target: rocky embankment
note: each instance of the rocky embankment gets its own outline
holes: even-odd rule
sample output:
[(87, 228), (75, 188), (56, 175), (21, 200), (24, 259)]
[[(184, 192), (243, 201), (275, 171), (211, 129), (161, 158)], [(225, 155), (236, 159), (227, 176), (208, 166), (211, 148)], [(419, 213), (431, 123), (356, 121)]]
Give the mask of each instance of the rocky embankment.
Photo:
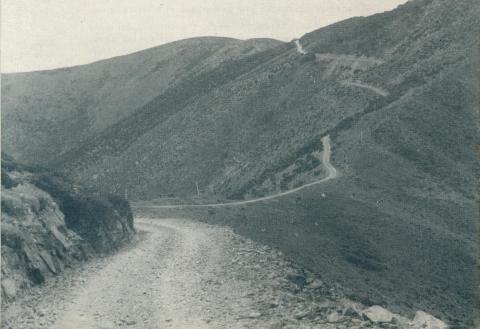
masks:
[(443, 329), (447, 327), (445, 323), (422, 311), (417, 311), (414, 318), (396, 314), (379, 305), (367, 305), (350, 300), (343, 294), (340, 286), (326, 283), (320, 276), (300, 267), (278, 250), (255, 242), (235, 234), (231, 229), (182, 219), (136, 218), (139, 239), (136, 243), (111, 256), (94, 260), (59, 277), (33, 289), (26, 298), (21, 298), (7, 307), (2, 315), (3, 328), (97, 329), (118, 328), (145, 329), (167, 328), (198, 329), (219, 329), (223, 328), (240, 329), (256, 328), (275, 329), (312, 329), (316, 328), (331, 329), (365, 328), (400, 329)]
[(1, 256), (2, 260), (1, 279), (2, 308), (6, 303), (13, 301), (24, 290), (40, 283), (70, 267), (95, 255), (106, 253), (117, 249), (131, 238), (134, 232), (132, 213), (128, 204), (125, 200), (112, 196), (100, 196), (60, 177), (30, 171), (14, 162), (2, 153), (1, 240)]

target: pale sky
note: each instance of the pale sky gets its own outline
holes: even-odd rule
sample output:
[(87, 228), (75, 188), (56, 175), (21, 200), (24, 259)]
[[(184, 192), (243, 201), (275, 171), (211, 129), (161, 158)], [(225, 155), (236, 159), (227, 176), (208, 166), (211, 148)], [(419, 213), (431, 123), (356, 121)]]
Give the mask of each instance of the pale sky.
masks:
[(156, 46), (176, 40), (198, 36), (224, 36), (242, 39), (266, 37), (287, 41), (334, 22), (354, 16), (363, 16), (392, 9), (407, 0), (156, 0), (1, 0), (1, 72), (19, 72), (70, 66), (87, 63)]

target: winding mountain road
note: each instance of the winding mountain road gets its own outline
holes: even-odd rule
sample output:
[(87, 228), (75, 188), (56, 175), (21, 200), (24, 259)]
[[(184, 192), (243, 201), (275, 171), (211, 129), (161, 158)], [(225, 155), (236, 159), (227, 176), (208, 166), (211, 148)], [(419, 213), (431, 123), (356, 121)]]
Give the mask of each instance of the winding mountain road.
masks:
[(323, 150), (322, 163), (327, 172), (327, 176), (320, 180), (316, 181), (279, 193), (268, 196), (242, 201), (236, 201), (220, 203), (204, 204), (194, 204), (172, 205), (145, 205), (139, 206), (133, 205), (133, 207), (143, 208), (166, 209), (191, 208), (214, 207), (240, 206), (255, 203), (276, 199), (288, 195), (292, 194), (312, 186), (324, 183), (330, 180), (337, 178), (338, 174), (336, 168), (331, 163), (331, 147), (329, 134), (322, 138)]
[(294, 42), (296, 46), (297, 52), (303, 55), (308, 54), (307, 50), (306, 52), (302, 45), (299, 39), (295, 40)]
[[(235, 234), (230, 228), (215, 226), (182, 219), (148, 218), (135, 218), (135, 225), (140, 237), (135, 244), (109, 257), (92, 260), (68, 277), (60, 277), (58, 281), (34, 288), (30, 297), (12, 304), (2, 313), (7, 328), (98, 329), (130, 328), (135, 329), (176, 328), (182, 329), (259, 328), (311, 329), (316, 328), (332, 329), (339, 328), (385, 328), (382, 323), (376, 324), (368, 314), (372, 315), (372, 308), (383, 315), (394, 316), (398, 328), (426, 328), (425, 321), (439, 321), (423, 312), (422, 327), (401, 316), (393, 314), (378, 306), (370, 308), (347, 299), (333, 286), (329, 287), (312, 273), (293, 264), (280, 252)], [(281, 193), (249, 200), (207, 204), (161, 205), (144, 205), (136, 207), (165, 209), (195, 207), (217, 207), (240, 206), (276, 199), (337, 178), (338, 172), (331, 162), (331, 141), (328, 135), (321, 139), (323, 145), (322, 164), (327, 174), (324, 178)], [(374, 87), (350, 81), (351, 86), (369, 89), (383, 96), (388, 96), (387, 92)], [(298, 53), (307, 54), (299, 40), (295, 40)], [(443, 325), (429, 328), (447, 328)]]
[[(71, 275), (35, 288), (35, 298), (18, 301), (2, 312), (3, 328), (42, 329), (108, 329), (121, 328), (144, 329), (218, 329), (281, 328), (290, 329), (337, 328), (335, 319), (329, 323), (328, 314), (343, 314), (348, 307), (362, 308), (359, 304), (335, 297), (339, 293), (326, 286), (311, 273), (300, 269), (286, 259), (283, 254), (273, 249), (237, 235), (230, 229), (181, 219), (135, 218), (139, 241), (111, 256), (93, 260)], [(350, 324), (349, 328), (363, 327), (362, 321), (346, 316), (341, 322)], [(312, 300), (312, 291), (323, 292), (323, 299)], [(291, 279), (300, 276), (306, 276), (308, 283), (297, 283)], [(364, 326), (372, 327), (368, 322)]]
[(348, 81), (345, 81), (341, 83), (345, 86), (349, 86), (356, 87), (369, 90), (383, 97), (385, 97), (389, 96), (389, 92), (380, 88), (369, 85), (364, 83)]
[[(347, 59), (353, 62), (364, 62), (378, 64), (384, 63), (381, 60), (368, 58), (360, 58), (353, 56), (344, 55), (320, 54), (315, 54), (318, 58), (334, 60), (337, 61), (341, 59), (343, 60)], [(383, 97), (389, 97), (389, 92), (383, 89), (364, 83), (356, 81), (344, 81), (340, 83), (345, 86), (354, 87), (365, 89), (373, 92)], [(296, 47), (296, 51), (303, 55), (309, 54), (303, 47), (299, 39), (295, 39), (294, 42)], [(330, 69), (326, 72), (325, 76), (328, 77), (332, 74), (336, 67), (336, 65), (331, 65)]]

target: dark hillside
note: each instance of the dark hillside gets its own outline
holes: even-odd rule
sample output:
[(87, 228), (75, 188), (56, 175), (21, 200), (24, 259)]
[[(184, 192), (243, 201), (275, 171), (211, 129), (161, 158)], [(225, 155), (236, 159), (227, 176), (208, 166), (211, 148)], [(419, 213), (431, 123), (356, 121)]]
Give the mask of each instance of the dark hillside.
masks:
[[(353, 18), (307, 34), (299, 40), (309, 54), (299, 54), (294, 43), (269, 43), (241, 56), (223, 56), (213, 65), (204, 65), (203, 60), (217, 58), (213, 49), (234, 41), (216, 40), (203, 47), (200, 55), (176, 47), (170, 48), (172, 58), (185, 58), (185, 66), (199, 64), (193, 70), (178, 68), (180, 73), (140, 101), (117, 108), (123, 113), (112, 120), (105, 118), (103, 126), (63, 148), (50, 148), (50, 140), (59, 136), (55, 129), (43, 129), (40, 137), (15, 128), (33, 120), (28, 110), (23, 117), (5, 115), (4, 120), (12, 125), (3, 141), (12, 149), (18, 144), (33, 163), (39, 153), (38, 162), (46, 162), (84, 184), (98, 188), (103, 192), (129, 196), (133, 200), (161, 199), (165, 196), (203, 200), (245, 199), (282, 192), (324, 178), (320, 137), (330, 135), (333, 163), (340, 177), (284, 200), (236, 209), (190, 212), (188, 216), (233, 226), (242, 233), (278, 246), (303, 264), (330, 280), (337, 280), (353, 296), (407, 311), (426, 310), (456, 326), (471, 326), (477, 304), (478, 270), (478, 178), (480, 174), (480, 160), (475, 150), (480, 141), (479, 118), (480, 62), (480, 2), (475, 0), (412, 0), (393, 11), (363, 18)], [(129, 96), (142, 95), (145, 84), (128, 84)], [(22, 99), (23, 94), (11, 93), (12, 101)], [(129, 70), (138, 68), (134, 64), (124, 63)], [(16, 113), (12, 106), (6, 113)], [(31, 145), (31, 150), (20, 145)]]
[[(208, 223), (231, 226), (238, 233), (278, 248), (290, 257), (317, 274), (329, 285), (340, 285), (348, 297), (369, 305), (382, 305), (401, 314), (411, 316), (418, 310), (424, 310), (442, 319), (454, 328), (470, 328), (474, 319), (478, 318), (478, 292), (471, 288), (479, 285), (477, 264), (478, 246), (478, 226), (472, 221), (479, 216), (474, 202), (458, 203), (451, 201), (429, 200), (419, 197), (409, 197), (392, 189), (388, 190), (370, 185), (381, 197), (365, 196), (366, 187), (351, 190), (352, 185), (342, 177), (341, 181), (332, 181), (323, 186), (313, 187), (298, 194), (271, 201), (237, 207), (217, 208), (161, 209), (136, 208), (136, 214), (143, 216), (194, 218)], [(327, 197), (320, 197), (324, 193)]]
[[(419, 165), (431, 161), (431, 173), (438, 179), (453, 179), (457, 188), (467, 189), (472, 194), (472, 187), (456, 180), (457, 175), (446, 177), (446, 173), (462, 171), (465, 180), (470, 181), (476, 164), (472, 150), (479, 133), (474, 124), (478, 118), (475, 110), (476, 76), (471, 71), (473, 55), (478, 47), (478, 3), (462, 0), (453, 9), (450, 1), (412, 1), (391, 12), (364, 18), (351, 19), (306, 35), (302, 40), (307, 50), (317, 53), (312, 57), (296, 54), (294, 44), (280, 46), (237, 60), (226, 61), (209, 71), (193, 76), (172, 86), (146, 105), (72, 151), (61, 155), (55, 162), (58, 168), (67, 167), (76, 177), (114, 193), (123, 193), (127, 189), (133, 198), (144, 199), (173, 193), (179, 196), (189, 196), (195, 193), (196, 181), (205, 195), (234, 198), (254, 196), (293, 187), (312, 180), (320, 173), (314, 149), (300, 155), (301, 151), (327, 133), (339, 138), (340, 144), (334, 145), (340, 153), (348, 151), (350, 159), (359, 151), (357, 142), (359, 137), (397, 156)], [(357, 165), (345, 158), (346, 171), (354, 170)], [(458, 154), (449, 151), (457, 139), (464, 140), (455, 149)], [(445, 15), (448, 11), (465, 13), (464, 17), (457, 15)], [(369, 51), (363, 51), (358, 42), (362, 42)], [(310, 164), (299, 165), (308, 158)], [(358, 33), (365, 36), (362, 40), (356, 37)], [(421, 150), (415, 143), (421, 139)], [(456, 156), (461, 154), (465, 161)]]
[(77, 146), (90, 137), (130, 115), (139, 107), (144, 105), (179, 81), (216, 67), (224, 61), (242, 58), (281, 44), (281, 42), (268, 39), (259, 39), (243, 41), (227, 38), (209, 38), (205, 37), (175, 42), (132, 54), (77, 67), (25, 73), (2, 74), (2, 149), (23, 163), (34, 164), (45, 164), (52, 160), (59, 154)]

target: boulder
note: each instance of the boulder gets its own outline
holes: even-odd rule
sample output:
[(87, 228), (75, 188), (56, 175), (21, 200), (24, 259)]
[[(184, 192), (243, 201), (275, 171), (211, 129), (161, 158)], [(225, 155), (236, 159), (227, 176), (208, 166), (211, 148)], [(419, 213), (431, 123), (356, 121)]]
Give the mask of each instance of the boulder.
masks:
[(422, 311), (417, 311), (415, 316), (412, 322), (411, 321), (411, 326), (414, 328), (431, 329), (447, 329), (448, 325), (444, 322), (439, 319), (438, 319), (431, 315)]
[(248, 318), (253, 319), (255, 319), (261, 317), (262, 314), (259, 312), (253, 311), (255, 312), (252, 312), (248, 314)]
[(335, 311), (336, 312), (331, 312), (327, 317), (327, 322), (331, 323), (335, 323), (340, 321), (341, 319), (339, 314)]
[(57, 269), (52, 258), (52, 257), (47, 251), (43, 250), (39, 252), (39, 254), (41, 258), (44, 262), (45, 264), (52, 273), (57, 274)]
[(307, 288), (310, 289), (318, 289), (323, 287), (323, 283), (322, 281), (318, 279), (315, 279), (307, 285)]
[(372, 306), (367, 309), (363, 311), (364, 316), (369, 320), (374, 323), (388, 323), (392, 322), (394, 315), (393, 313), (382, 307), (377, 305), (373, 306)]
[(2, 291), (5, 297), (10, 300), (11, 299), (15, 298), (15, 297), (17, 293), (17, 287), (15, 281), (10, 279), (4, 279), (3, 281), (2, 279), (1, 285)]

